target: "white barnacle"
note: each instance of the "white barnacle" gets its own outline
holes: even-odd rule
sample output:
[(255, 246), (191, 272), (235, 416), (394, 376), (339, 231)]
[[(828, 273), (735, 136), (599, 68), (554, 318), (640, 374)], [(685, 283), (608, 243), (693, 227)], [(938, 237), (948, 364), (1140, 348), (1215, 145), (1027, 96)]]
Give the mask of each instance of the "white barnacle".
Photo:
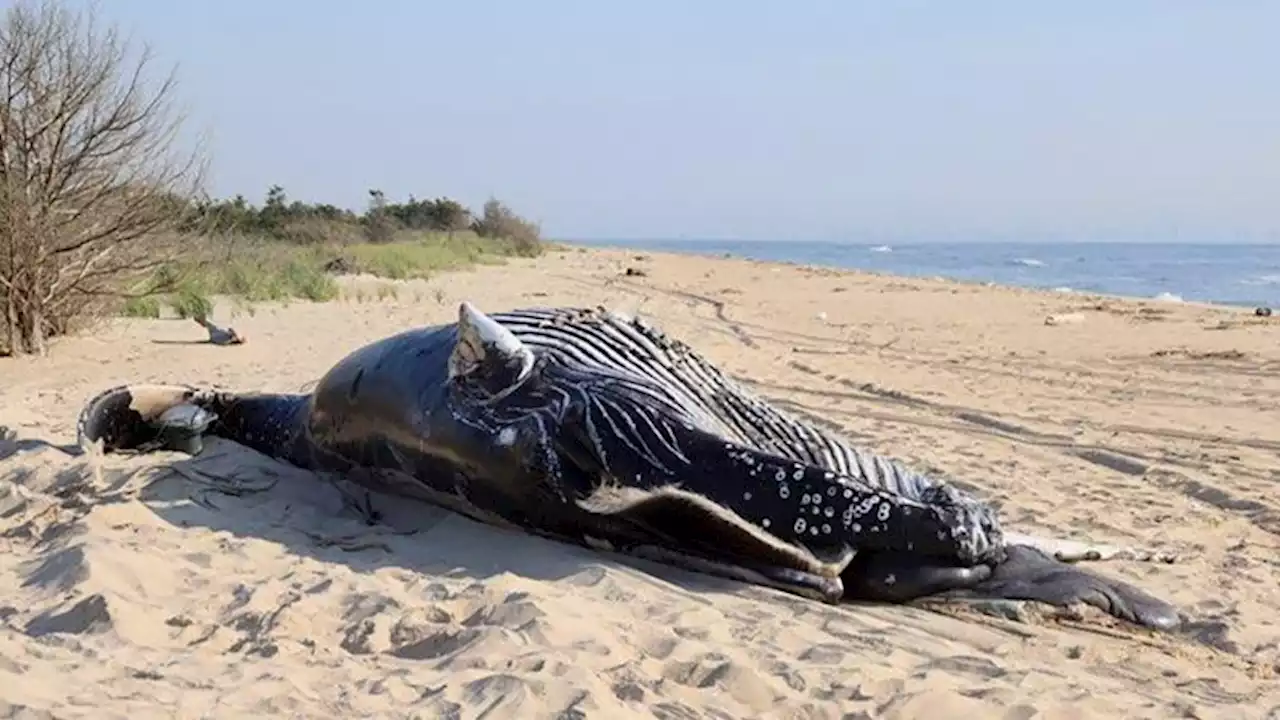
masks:
[(800, 499), (800, 505), (807, 505), (810, 501), (810, 496), (808, 493), (804, 493)]
[(779, 497), (783, 499), (789, 498), (790, 494), (790, 486), (784, 483), (779, 485), (778, 489)]
[(826, 506), (823, 509), (824, 515), (829, 518), (834, 516), (834, 508), (831, 506)]
[(769, 518), (766, 518), (762, 519), (761, 523), (763, 527), (767, 528), (771, 526), (771, 521)]
[(883, 522), (889, 519), (891, 512), (891, 506), (887, 503), (881, 503), (878, 509), (877, 516), (878, 519)]
[(779, 468), (776, 473), (776, 481), (782, 482), (786, 479), (786, 475), (785, 471)]
[(811, 512), (814, 515), (820, 515), (821, 511), (821, 507), (816, 505), (812, 507)]
[(835, 478), (835, 476), (833, 472), (827, 471), (828, 472), (824, 472), (823, 478), (827, 480), (831, 480)]
[(847, 487), (843, 493), (844, 498), (851, 499), (853, 495), (853, 491)]
[(836, 494), (838, 489), (834, 486), (830, 486), (827, 491), (827, 494), (833, 498)]
[(793, 479), (797, 480), (801, 480), (804, 476), (804, 469), (798, 466), (793, 475)]
[(852, 532), (857, 533), (862, 533), (862, 526), (858, 523), (853, 523), (851, 528)]
[(822, 533), (827, 534), (831, 534), (832, 529), (830, 524), (824, 523), (821, 527)]
[(875, 496), (869, 496), (855, 506), (856, 508), (855, 513), (859, 516), (864, 516), (868, 514), (877, 501)]
[(752, 499), (752, 493), (750, 492), (744, 492), (743, 495), (743, 499), (748, 501)]
[(805, 519), (801, 518), (796, 518), (793, 528), (794, 532), (799, 533), (803, 533), (807, 526)]
[(816, 537), (819, 533), (819, 527), (816, 525), (812, 525), (810, 528), (810, 534)]

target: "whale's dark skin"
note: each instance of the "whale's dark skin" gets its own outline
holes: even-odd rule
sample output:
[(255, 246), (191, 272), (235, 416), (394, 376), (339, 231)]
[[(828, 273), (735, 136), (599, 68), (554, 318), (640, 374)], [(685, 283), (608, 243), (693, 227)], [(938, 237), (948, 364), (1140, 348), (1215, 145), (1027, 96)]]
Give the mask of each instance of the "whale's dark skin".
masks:
[(721, 438), (699, 427), (653, 383), (641, 376), (614, 375), (536, 356), (486, 316), (464, 304), (458, 324), (411, 330), (359, 348), (334, 366), (310, 394), (240, 394), (171, 386), (125, 386), (102, 393), (85, 407), (79, 427), (83, 440), (101, 440), (106, 451), (145, 448), (158, 442), (198, 451), (180, 431), (161, 434), (157, 421), (167, 409), (196, 406), (217, 416), (205, 430), (303, 468), (343, 473), (370, 489), (419, 497), (478, 519), (583, 544), (598, 545), (822, 599), (903, 602), (930, 596), (1032, 600), (1061, 605), (1084, 601), (1131, 622), (1165, 630), (1179, 623), (1176, 610), (1137, 589), (1053, 559), (1032, 548), (1005, 544), (992, 509), (953, 501), (944, 490), (918, 501), (903, 498), (811, 466)]

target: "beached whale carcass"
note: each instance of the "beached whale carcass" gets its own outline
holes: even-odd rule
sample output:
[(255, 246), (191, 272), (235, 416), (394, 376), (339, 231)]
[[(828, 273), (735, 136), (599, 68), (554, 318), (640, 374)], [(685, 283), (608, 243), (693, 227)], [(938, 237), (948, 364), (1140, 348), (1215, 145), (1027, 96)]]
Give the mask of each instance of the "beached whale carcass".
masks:
[[(1131, 586), (1068, 565), (1055, 542), (1004, 532), (992, 507), (955, 487), (864, 451), (774, 406), (728, 377), (695, 351), (647, 324), (600, 309), (544, 308), (486, 314), (463, 302), (456, 323), (409, 330), (358, 349), (336, 364), (309, 394), (239, 394), (182, 386), (121, 386), (98, 395), (82, 411), (79, 426), (83, 441), (102, 441), (106, 451), (145, 447), (177, 447), (196, 453), (202, 432), (225, 437), (304, 468), (352, 473), (374, 489), (413, 494), (480, 519), (587, 545), (601, 546), (832, 601), (844, 598), (901, 601), (937, 595), (1091, 604), (1125, 620), (1163, 629), (1179, 624), (1175, 609)], [(1077, 554), (1105, 558), (1112, 550), (1080, 546)]]

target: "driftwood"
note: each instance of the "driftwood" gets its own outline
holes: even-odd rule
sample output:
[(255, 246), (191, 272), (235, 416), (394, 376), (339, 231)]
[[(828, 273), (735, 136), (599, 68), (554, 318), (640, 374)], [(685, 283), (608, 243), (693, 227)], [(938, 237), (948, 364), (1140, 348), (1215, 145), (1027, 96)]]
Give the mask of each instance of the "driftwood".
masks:
[(209, 336), (208, 343), (219, 346), (238, 345), (245, 343), (247, 338), (241, 335), (233, 328), (229, 327), (224, 329), (214, 324), (206, 318), (201, 317), (197, 317), (192, 319), (207, 330)]

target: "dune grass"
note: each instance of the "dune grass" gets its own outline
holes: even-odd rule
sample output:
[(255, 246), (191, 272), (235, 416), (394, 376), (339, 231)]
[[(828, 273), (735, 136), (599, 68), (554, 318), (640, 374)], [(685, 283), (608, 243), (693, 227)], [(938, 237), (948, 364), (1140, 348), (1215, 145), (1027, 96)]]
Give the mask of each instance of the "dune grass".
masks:
[[(339, 285), (335, 278), (336, 272), (364, 273), (391, 280), (428, 278), (438, 273), (468, 268), (480, 264), (500, 264), (506, 257), (539, 255), (541, 247), (462, 233), (405, 233), (392, 242), (312, 245), (300, 245), (249, 237), (194, 243), (191, 261), (161, 268), (131, 290), (138, 295), (125, 301), (121, 312), (127, 316), (157, 318), (168, 308), (181, 318), (207, 316), (212, 306), (211, 296), (229, 296), (242, 306), (260, 302), (293, 300), (326, 301), (339, 297)], [(394, 292), (379, 290), (378, 299), (394, 296)]]
[(348, 259), (355, 271), (390, 279), (427, 278), (436, 273), (467, 268), (479, 264), (494, 264), (503, 262), (503, 258), (524, 254), (513, 245), (502, 241), (478, 237), (468, 233), (454, 236), (440, 235), (414, 241), (383, 244), (362, 243), (346, 247), (343, 256)]

